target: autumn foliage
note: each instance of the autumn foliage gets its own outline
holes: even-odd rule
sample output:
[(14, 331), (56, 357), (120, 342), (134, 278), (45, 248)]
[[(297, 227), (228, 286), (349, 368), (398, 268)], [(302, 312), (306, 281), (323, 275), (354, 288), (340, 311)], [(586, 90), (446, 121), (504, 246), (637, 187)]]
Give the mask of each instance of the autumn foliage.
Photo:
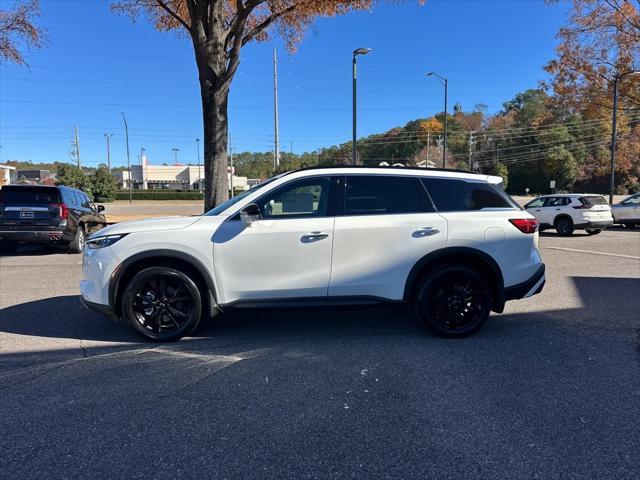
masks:
[(25, 59), (21, 51), (21, 47), (40, 48), (45, 42), (45, 34), (43, 30), (35, 24), (34, 20), (39, 14), (39, 4), (38, 0), (31, 0), (24, 2), (17, 2), (12, 10), (0, 10), (0, 59), (20, 65), (26, 64)]

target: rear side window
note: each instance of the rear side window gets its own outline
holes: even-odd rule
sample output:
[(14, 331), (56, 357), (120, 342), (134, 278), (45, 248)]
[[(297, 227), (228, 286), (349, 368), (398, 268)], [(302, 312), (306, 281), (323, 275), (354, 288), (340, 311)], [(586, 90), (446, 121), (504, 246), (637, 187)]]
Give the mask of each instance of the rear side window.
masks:
[(61, 191), (63, 202), (68, 206), (76, 206), (77, 204), (73, 191), (71, 191), (63, 189)]
[(0, 203), (4, 204), (23, 205), (39, 205), (59, 203), (59, 193), (56, 188), (38, 187), (4, 187), (0, 189)]
[(608, 204), (604, 197), (600, 196), (587, 196), (585, 197), (581, 197), (579, 198), (580, 202), (584, 205), (606, 205)]
[(423, 178), (422, 181), (435, 205), (438, 211), (445, 212), (478, 210), (494, 208), (518, 208), (512, 202), (507, 195), (502, 193), (486, 183), (469, 182), (462, 180), (431, 178)]
[(375, 215), (432, 212), (433, 208), (417, 180), (411, 177), (391, 176), (372, 176), (345, 176), (345, 200), (344, 211), (345, 215)]

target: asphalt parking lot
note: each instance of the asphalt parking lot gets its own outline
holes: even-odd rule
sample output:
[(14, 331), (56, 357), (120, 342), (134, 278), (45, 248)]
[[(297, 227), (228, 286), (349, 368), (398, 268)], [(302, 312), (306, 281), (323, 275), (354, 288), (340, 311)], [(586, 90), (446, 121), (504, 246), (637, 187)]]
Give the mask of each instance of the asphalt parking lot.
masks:
[(547, 284), (541, 296), (509, 304), (504, 314), (493, 316), (481, 332), (465, 340), (445, 340), (424, 332), (405, 307), (307, 311), (233, 312), (207, 323), (194, 336), (174, 344), (158, 345), (142, 342), (124, 325), (108, 322), (79, 305), (80, 256), (39, 249), (24, 249), (0, 262), (0, 479), (42, 478), (377, 479), (473, 478), (548, 479), (637, 479), (640, 474), (640, 230), (614, 229), (591, 238), (580, 232), (570, 239), (542, 233), (541, 251), (547, 266)]

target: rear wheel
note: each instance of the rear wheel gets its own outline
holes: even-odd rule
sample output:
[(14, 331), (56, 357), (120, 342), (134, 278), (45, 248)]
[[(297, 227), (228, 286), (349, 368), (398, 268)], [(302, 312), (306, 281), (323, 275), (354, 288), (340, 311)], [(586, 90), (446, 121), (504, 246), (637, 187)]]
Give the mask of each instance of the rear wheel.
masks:
[(459, 265), (446, 265), (432, 272), (420, 285), (415, 305), (417, 314), (424, 326), (439, 335), (456, 338), (464, 337), (472, 334), (481, 328), (489, 317), (491, 306), (491, 293), (486, 280), (473, 269)]
[(555, 220), (554, 225), (557, 232), (560, 236), (572, 236), (574, 229), (573, 223), (571, 219), (567, 217), (560, 217)]
[(141, 271), (132, 278), (125, 290), (123, 297), (123, 312), (124, 316), (136, 332), (146, 338), (153, 341), (170, 341), (177, 340), (195, 330), (200, 321), (202, 313), (202, 300), (197, 285), (184, 272), (168, 267), (152, 267)]
[(600, 229), (587, 229), (586, 231), (588, 235), (596, 235), (602, 232), (602, 230)]
[(76, 234), (74, 238), (69, 245), (69, 251), (72, 253), (82, 253), (85, 243), (85, 233), (83, 225), (79, 225), (77, 229)]

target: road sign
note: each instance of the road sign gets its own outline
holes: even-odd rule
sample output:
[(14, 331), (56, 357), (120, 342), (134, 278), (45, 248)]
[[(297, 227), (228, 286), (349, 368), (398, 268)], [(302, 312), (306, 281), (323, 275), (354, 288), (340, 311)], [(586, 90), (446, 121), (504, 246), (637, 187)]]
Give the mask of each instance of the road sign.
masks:
[(551, 180), (550, 183), (550, 188), (552, 189), (556, 187), (556, 182), (555, 180)]

